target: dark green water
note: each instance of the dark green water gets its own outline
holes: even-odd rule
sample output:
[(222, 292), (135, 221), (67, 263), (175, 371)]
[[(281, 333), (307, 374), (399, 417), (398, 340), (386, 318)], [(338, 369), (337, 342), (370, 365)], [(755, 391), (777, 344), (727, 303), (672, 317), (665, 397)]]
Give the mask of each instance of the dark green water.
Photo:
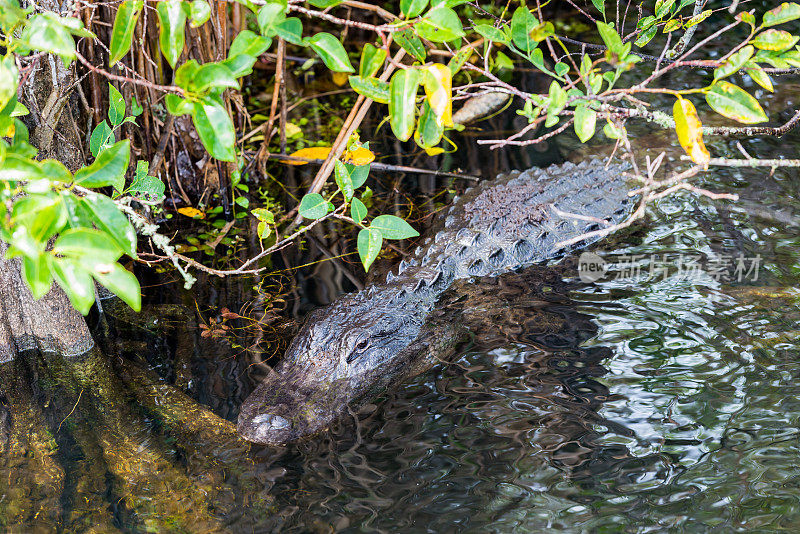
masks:
[[(173, 403), (146, 377), (130, 374), (122, 360), (76, 362), (77, 377), (64, 381), (60, 364), (50, 362), (22, 365), (34, 381), (25, 406), (18, 402), (4, 414), (3, 430), (20, 406), (31, 411), (30, 434), (5, 436), (0, 481), (9, 500), (1, 504), (3, 522), (12, 516), (18, 520), (12, 531), (185, 532), (663, 532), (800, 531), (800, 360), (797, 346), (800, 312), (798, 232), (800, 179), (796, 171), (714, 171), (699, 183), (713, 190), (739, 193), (740, 202), (714, 202), (682, 194), (653, 204), (647, 222), (598, 247), (611, 266), (605, 278), (593, 284), (578, 284), (574, 265), (562, 271), (571, 283), (548, 293), (536, 282), (525, 285), (512, 275), (504, 300), (490, 300), (501, 293), (479, 283), (456, 290), (483, 292), (483, 300), (470, 300), (476, 338), (457, 362), (435, 369), (312, 440), (282, 448), (243, 448), (223, 429), (204, 427), (204, 420), (189, 409), (177, 423), (160, 409)], [(154, 371), (223, 417), (234, 420), (240, 402), (252, 388), (243, 351), (219, 342), (214, 351), (192, 330), (178, 316), (178, 335), (152, 339), (122, 354), (148, 358)], [(794, 157), (800, 137), (746, 144), (751, 154)], [(182, 385), (173, 360), (180, 352), (192, 368), (192, 380)], [(739, 280), (735, 265), (740, 255), (748, 264), (760, 257), (760, 268)], [(679, 259), (695, 259), (704, 267), (688, 275), (677, 268)], [(711, 143), (715, 153), (734, 155), (731, 145)], [(15, 438), (40, 444), (41, 456)], [(656, 136), (650, 146), (669, 145), (669, 137)], [(625, 267), (638, 254), (639, 275)], [(55, 438), (35, 432), (42, 421)], [(9, 391), (11, 371), (5, 370), (3, 388)], [(711, 267), (733, 262), (720, 272)]]

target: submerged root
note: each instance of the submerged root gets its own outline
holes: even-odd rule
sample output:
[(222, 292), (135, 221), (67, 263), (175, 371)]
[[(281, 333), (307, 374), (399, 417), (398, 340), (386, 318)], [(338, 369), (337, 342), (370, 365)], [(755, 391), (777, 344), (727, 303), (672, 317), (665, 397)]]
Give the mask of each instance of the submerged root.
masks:
[(254, 462), (248, 454), (252, 446), (239, 437), (234, 424), (219, 417), (176, 388), (161, 381), (155, 374), (127, 361), (121, 361), (119, 373), (140, 404), (159, 419), (176, 444), (184, 453), (189, 471), (214, 480), (216, 486), (239, 488), (236, 492), (248, 501), (240, 503), (233, 491), (224, 493), (230, 500), (224, 500), (222, 494), (218, 495), (215, 505), (227, 515), (246, 509), (251, 518), (265, 518), (275, 512), (273, 500), (269, 495), (272, 483), (259, 477)]
[(43, 532), (53, 530), (58, 526), (59, 502), (64, 485), (64, 472), (56, 460), (57, 445), (36, 402), (19, 362), (8, 362), (0, 365), (0, 381), (2, 385), (8, 417), (8, 426), (0, 447), (0, 493), (3, 497), (0, 503), (0, 526), (11, 532), (30, 532), (32, 524), (42, 528)]
[(142, 523), (146, 529), (156, 531), (191, 531), (214, 532), (224, 531), (224, 527), (214, 512), (214, 500), (219, 492), (212, 481), (189, 477), (176, 466), (162, 444), (154, 441), (152, 431), (140, 415), (131, 409), (129, 400), (124, 389), (103, 356), (96, 350), (82, 357), (63, 362), (76, 384), (90, 399), (89, 418), (95, 421), (94, 428), (103, 459), (113, 479), (113, 492), (130, 511), (137, 522)]

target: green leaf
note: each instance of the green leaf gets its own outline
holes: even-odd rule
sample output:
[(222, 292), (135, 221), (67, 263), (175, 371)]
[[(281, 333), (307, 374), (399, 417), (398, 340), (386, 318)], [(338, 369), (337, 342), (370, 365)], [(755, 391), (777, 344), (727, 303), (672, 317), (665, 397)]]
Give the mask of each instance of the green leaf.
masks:
[(335, 181), (339, 189), (342, 193), (346, 201), (349, 201), (353, 196), (354, 192), (354, 188), (350, 174), (344, 163), (336, 159), (334, 173)]
[(0, 180), (9, 182), (22, 181), (28, 181), (38, 179), (47, 178), (40, 166), (37, 162), (17, 154), (10, 153), (6, 155), (5, 159), (0, 166)]
[(558, 122), (558, 116), (563, 109), (566, 103), (567, 97), (566, 93), (556, 80), (552, 80), (549, 90), (549, 103), (547, 107), (547, 118), (545, 124), (548, 128), (554, 125)]
[(325, 9), (326, 8), (335, 6), (340, 4), (345, 0), (309, 0), (310, 4), (316, 7)]
[(236, 77), (226, 65), (219, 63), (205, 63), (198, 68), (194, 74), (191, 87), (192, 91), (198, 93), (205, 93), (211, 90), (230, 88), (235, 89), (239, 89), (239, 84)]
[(512, 40), (515, 46), (524, 52), (530, 52), (537, 47), (538, 43), (531, 35), (533, 31), (539, 24), (538, 20), (524, 4), (515, 10), (511, 20), (511, 34)]
[(131, 48), (134, 29), (143, 6), (143, 0), (127, 0), (121, 3), (117, 11), (111, 35), (110, 48), (109, 66), (115, 65)]
[(13, 28), (16, 26), (24, 23), (31, 9), (23, 10), (20, 8), (18, 0), (0, 0), (0, 5), (3, 9), (0, 9), (0, 29), (3, 33), (10, 34)]
[(706, 95), (706, 100), (710, 107), (715, 110), (719, 114), (745, 124), (754, 124), (764, 122), (768, 120), (766, 115), (758, 101), (745, 91), (737, 86), (726, 81), (718, 81)]
[(315, 220), (327, 215), (329, 209), (328, 202), (318, 193), (309, 193), (302, 198), (297, 212), (304, 218)]
[(357, 237), (357, 249), (366, 273), (380, 252), (382, 246), (383, 238), (380, 230), (375, 228), (368, 228), (360, 231)]
[(558, 76), (562, 77), (569, 71), (569, 67), (566, 63), (560, 62), (559, 62), (554, 65), (554, 70)]
[(160, 24), (160, 29), (159, 42), (162, 53), (172, 68), (174, 69), (185, 45), (185, 34), (186, 12), (182, 0), (162, 0), (155, 3)]
[(23, 276), (35, 299), (39, 299), (49, 291), (52, 284), (52, 275), (47, 260), (47, 254), (41, 254), (35, 259), (26, 256), (22, 258), (22, 270)]
[(393, 35), (395, 42), (413, 57), (422, 63), (424, 63), (426, 59), (426, 50), (424, 45), (420, 39), (410, 27), (394, 33)]
[(80, 19), (73, 17), (63, 17), (53, 12), (44, 12), (43, 16), (49, 18), (54, 22), (62, 26), (71, 34), (78, 37), (92, 38), (96, 38), (95, 34), (84, 27), (83, 23)]
[(206, 0), (193, 0), (190, 4), (189, 16), (191, 21), (190, 25), (192, 28), (196, 28), (202, 25), (209, 20), (211, 14), (211, 10), (210, 6)]
[(744, 72), (748, 75), (759, 85), (768, 91), (773, 92), (773, 85), (769, 76), (759, 65), (752, 61), (747, 61), (744, 66)]
[(488, 41), (499, 42), (497, 43), (507, 44), (508, 41), (504, 32), (497, 28), (493, 26), (486, 24), (477, 24), (473, 29)]
[(123, 140), (102, 151), (92, 165), (80, 169), (75, 175), (75, 183), (90, 189), (112, 185), (117, 192), (122, 192), (124, 188), (124, 180), (130, 156), (130, 140)]
[(375, 76), (385, 62), (386, 56), (386, 51), (378, 48), (368, 43), (363, 46), (359, 67), (359, 76), (362, 78), (369, 78)]
[(108, 116), (113, 126), (117, 126), (122, 123), (125, 117), (125, 111), (126, 105), (123, 97), (121, 94), (113, 85), (109, 84), (109, 107)]
[(131, 195), (145, 201), (158, 203), (164, 199), (165, 185), (158, 177), (150, 176), (148, 174), (149, 163), (139, 159), (137, 166), (133, 183), (129, 186), (128, 191)]
[(388, 104), (390, 97), (390, 86), (388, 82), (384, 82), (374, 77), (367, 78), (363, 78), (356, 76), (349, 76), (349, 82), (354, 91), (361, 95), (383, 104)]
[(9, 115), (13, 108), (7, 105), (15, 99), (17, 92), (19, 73), (15, 63), (13, 54), (8, 56), (0, 60), (0, 110), (6, 112), (5, 108), (9, 107), (8, 113)]
[(651, 27), (657, 21), (656, 17), (652, 16), (648, 16), (639, 20), (637, 24), (637, 29), (645, 30)]
[(366, 207), (362, 201), (357, 198), (353, 198), (351, 202), (351, 217), (354, 219), (356, 223), (361, 223), (367, 215), (368, 211)]
[(668, 13), (670, 9), (674, 4), (676, 0), (657, 0), (655, 6), (655, 14), (656, 18), (662, 18)]
[(413, 18), (417, 16), (426, 8), (428, 4), (428, 0), (401, 0), (400, 5), (401, 11), (406, 18)]
[(681, 24), (680, 20), (674, 19), (667, 21), (663, 28), (663, 33), (669, 33), (677, 30), (681, 28)]
[(105, 120), (104, 120), (94, 128), (90, 138), (90, 150), (93, 156), (97, 157), (100, 152), (113, 144), (113, 131)]
[(118, 296), (122, 300), (128, 304), (134, 311), (139, 312), (141, 308), (141, 292), (139, 283), (136, 277), (117, 263), (112, 263), (105, 265), (96, 265), (95, 269), (91, 271), (92, 276), (102, 285)]
[(600, 12), (604, 20), (606, 19), (604, 1), (602, 0), (592, 0), (592, 3), (596, 9)]
[(193, 121), (201, 141), (212, 157), (222, 161), (235, 161), (235, 132), (233, 123), (225, 108), (219, 100), (211, 97), (207, 97), (202, 100), (193, 104), (192, 115)]
[(787, 50), (796, 44), (800, 37), (783, 30), (770, 29), (762, 32), (754, 38), (752, 42), (755, 47), (759, 49), (775, 52), (781, 52)]
[(51, 270), (57, 282), (67, 295), (74, 308), (84, 315), (88, 314), (95, 300), (94, 284), (90, 273), (74, 260), (66, 258), (62, 258), (50, 257), (50, 264)]
[(189, 59), (176, 69), (174, 75), (174, 84), (190, 92), (194, 87), (194, 80), (197, 73), (200, 68), (200, 64), (194, 59)]
[(353, 185), (354, 189), (357, 189), (363, 185), (366, 181), (368, 177), (370, 169), (370, 164), (363, 165), (359, 166), (355, 166), (350, 164), (345, 164), (346, 167), (350, 175)]
[(766, 27), (778, 25), (787, 22), (800, 18), (800, 5), (794, 2), (784, 2), (779, 6), (766, 12), (763, 17), (762, 25)]
[(393, 75), (390, 85), (390, 92), (389, 111), (391, 128), (398, 139), (405, 141), (410, 138), (414, 130), (414, 123), (416, 108), (416, 97), (421, 75), (417, 69), (401, 69)]
[(465, 36), (461, 22), (456, 13), (451, 8), (440, 5), (432, 8), (416, 26), (416, 31), (419, 37), (436, 43), (447, 42)]
[(354, 72), (354, 69), (340, 41), (331, 34), (324, 32), (320, 32), (311, 37), (307, 42), (311, 47), (320, 57), (328, 68), (335, 72)]
[(64, 164), (59, 161), (51, 159), (47, 159), (40, 162), (39, 165), (43, 173), (50, 182), (59, 182), (68, 183), (73, 181), (73, 174), (66, 168)]
[(275, 26), (286, 19), (285, 15), (286, 9), (286, 5), (282, 5), (279, 3), (267, 3), (260, 8), (258, 12), (257, 19), (260, 31), (264, 37), (273, 37), (276, 33)]
[(27, 24), (23, 30), (20, 38), (28, 47), (34, 50), (52, 53), (61, 56), (65, 61), (70, 61), (76, 58), (75, 44), (71, 33), (61, 24), (53, 19), (42, 14), (37, 14), (30, 18)]
[(240, 54), (244, 54), (257, 57), (264, 53), (271, 44), (271, 39), (257, 34), (249, 30), (243, 30), (237, 34), (230, 46), (228, 53), (228, 59), (232, 58)]
[(37, 241), (45, 243), (54, 235), (61, 230), (67, 222), (67, 213), (60, 197), (52, 195), (28, 195), (16, 201), (12, 209), (12, 223), (18, 227), (24, 226), (30, 236)]
[(85, 208), (87, 215), (91, 217), (93, 224), (100, 230), (106, 233), (124, 253), (133, 258), (136, 258), (136, 234), (130, 222), (111, 199), (104, 195), (94, 193), (84, 196), (81, 202), (81, 209)]
[(193, 113), (194, 109), (194, 102), (174, 94), (166, 94), (164, 102), (165, 102), (168, 113), (178, 116)]
[(271, 38), (258, 35), (249, 30), (245, 30), (238, 33), (230, 47), (228, 53), (228, 58), (221, 63), (229, 68), (233, 75), (237, 78), (251, 74), (253, 66), (257, 60), (257, 58), (267, 50), (271, 44)]
[(684, 29), (687, 29), (700, 23), (713, 14), (713, 10), (709, 9), (705, 10), (698, 14), (693, 16), (687, 21), (683, 25)]
[(597, 21), (597, 27), (603, 41), (608, 48), (612, 53), (619, 54), (623, 51), (623, 44), (619, 35), (612, 25)]
[(581, 142), (584, 143), (593, 137), (596, 127), (596, 112), (586, 104), (580, 104), (575, 108), (574, 121), (574, 128), (577, 135)]
[[(464, 46), (456, 52), (448, 62), (447, 66), (451, 73), (451, 77), (461, 70), (463, 66), (475, 50), (470, 46)], [(498, 52), (498, 60), (502, 52)]]
[(275, 34), (290, 43), (300, 46), (304, 45), (302, 37), (302, 23), (300, 19), (295, 17), (290, 17), (280, 22), (275, 25)]
[(427, 98), (423, 103), (417, 129), (414, 136), (415, 142), (422, 148), (427, 150), (439, 144), (443, 135), (444, 127), (441, 121), (434, 112)]
[(98, 230), (81, 228), (82, 229), (70, 229), (61, 233), (53, 247), (53, 253), (74, 259), (90, 270), (93, 268), (94, 263), (108, 263), (117, 261), (122, 253), (116, 243), (105, 233)]
[(131, 106), (131, 114), (133, 117), (137, 117), (143, 113), (144, 109), (138, 102), (135, 96), (132, 97)]
[(644, 31), (639, 35), (635, 41), (635, 44), (640, 47), (645, 46), (656, 34), (658, 29), (658, 25), (651, 25), (648, 29)]
[(754, 62), (770, 64), (773, 68), (784, 69), (790, 67), (789, 63), (781, 57), (781, 54), (763, 50), (759, 50), (756, 54), (753, 59)]
[(617, 127), (616, 125), (609, 121), (604, 125), (603, 130), (604, 134), (610, 139), (621, 139), (624, 135), (623, 129)]
[(740, 21), (744, 22), (749, 25), (753, 28), (755, 28), (755, 18), (753, 14), (746, 12), (741, 12), (736, 14), (735, 18)]
[(714, 70), (714, 79), (717, 80), (726, 77), (739, 71), (742, 66), (751, 58), (754, 52), (753, 46), (747, 45), (732, 55), (725, 61), (718, 68)]
[(372, 220), (370, 227), (372, 229), (379, 229), (383, 238), (396, 240), (419, 236), (419, 233), (409, 224), (404, 220), (399, 217), (392, 215), (381, 215)]

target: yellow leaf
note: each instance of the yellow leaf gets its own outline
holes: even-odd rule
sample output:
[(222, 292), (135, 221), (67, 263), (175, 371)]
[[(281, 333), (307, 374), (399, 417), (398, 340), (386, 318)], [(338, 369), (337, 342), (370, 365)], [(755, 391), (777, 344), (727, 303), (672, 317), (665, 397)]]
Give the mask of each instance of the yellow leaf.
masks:
[[(331, 147), (308, 147), (296, 151), (290, 155), (291, 157), (309, 159), (316, 159), (325, 160), (331, 150)], [(284, 161), (285, 164), (298, 166), (307, 164), (309, 162), (301, 161)]]
[(178, 213), (188, 217), (195, 218), (205, 218), (205, 213), (195, 208), (191, 207), (185, 207), (177, 209)]
[(702, 124), (698, 117), (697, 112), (694, 106), (689, 100), (678, 97), (673, 108), (673, 114), (676, 125), (676, 131), (679, 142), (682, 147), (690, 157), (693, 162), (700, 164), (707, 165), (710, 160), (710, 154), (704, 144), (702, 136)]
[(346, 72), (332, 72), (332, 77), (334, 84), (340, 87), (348, 83), (350, 73)]
[(442, 153), (445, 152), (445, 149), (441, 147), (433, 147), (425, 149), (425, 152), (430, 156), (434, 156)]
[(287, 123), (285, 129), (286, 134), (287, 138), (292, 138), (299, 135), (302, 135), (302, 131), (301, 128), (293, 123)]
[(423, 68), (424, 72), (424, 87), (427, 99), (437, 119), (446, 127), (453, 127), (452, 114), (452, 75), (450, 69), (445, 65), (438, 63), (434, 63)]
[(361, 147), (351, 151), (346, 152), (344, 156), (344, 161), (353, 165), (358, 166), (366, 165), (375, 160), (375, 154), (365, 148)]

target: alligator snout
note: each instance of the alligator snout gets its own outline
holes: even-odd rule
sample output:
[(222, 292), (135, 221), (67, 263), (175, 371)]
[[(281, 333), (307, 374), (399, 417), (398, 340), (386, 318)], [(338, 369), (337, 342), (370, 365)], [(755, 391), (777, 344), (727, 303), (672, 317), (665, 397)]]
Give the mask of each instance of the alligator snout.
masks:
[(346, 381), (337, 381), (322, 383), (310, 379), (306, 372), (290, 372), (285, 373), (274, 372), (264, 380), (244, 402), (238, 419), (237, 428), (241, 436), (252, 442), (270, 445), (280, 445), (312, 436), (325, 430), (340, 413), (350, 393)]
[(263, 413), (249, 419), (244, 420), (240, 419), (237, 429), (242, 437), (252, 442), (268, 444), (278, 444), (287, 442), (293, 439), (292, 423), (287, 419), (279, 415), (268, 413)]

